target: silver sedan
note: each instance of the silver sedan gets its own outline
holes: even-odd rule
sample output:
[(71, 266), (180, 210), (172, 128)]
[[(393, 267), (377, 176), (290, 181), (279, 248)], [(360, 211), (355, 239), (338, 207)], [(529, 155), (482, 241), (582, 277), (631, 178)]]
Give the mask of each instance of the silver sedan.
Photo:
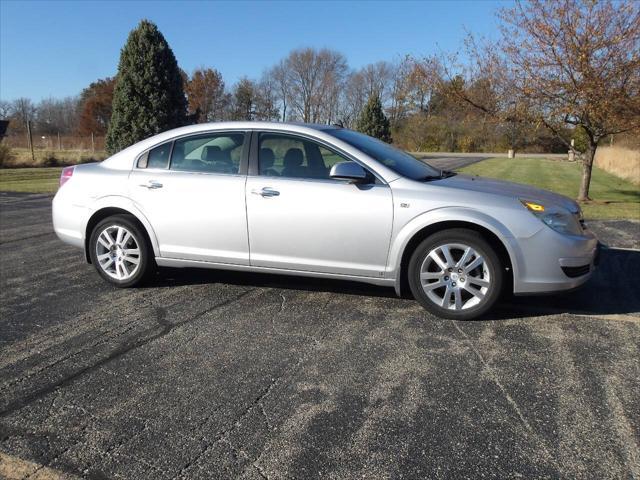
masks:
[(119, 287), (132, 287), (148, 279), (157, 266), (211, 268), (346, 279), (393, 287), (399, 296), (410, 292), (427, 310), (443, 318), (472, 319), (490, 310), (505, 288), (516, 294), (537, 294), (572, 289), (584, 283), (592, 275), (599, 242), (585, 226), (577, 203), (563, 196), (528, 186), (440, 171), (389, 145), (354, 131), (332, 126), (258, 122), (231, 122), (195, 125), (169, 131), (140, 142), (99, 163), (64, 168), (53, 206), (53, 224), (59, 239), (84, 249), (85, 257), (105, 280)]

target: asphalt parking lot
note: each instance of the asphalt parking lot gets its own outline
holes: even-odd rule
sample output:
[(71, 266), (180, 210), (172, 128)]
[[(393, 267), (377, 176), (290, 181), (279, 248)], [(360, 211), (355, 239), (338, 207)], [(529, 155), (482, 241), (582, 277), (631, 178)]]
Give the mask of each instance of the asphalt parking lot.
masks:
[(395, 298), (393, 290), (364, 285), (264, 275), (188, 270), (163, 270), (149, 287), (121, 291), (104, 284), (79, 251), (64, 245), (53, 234), (50, 222), (50, 197), (41, 195), (0, 194), (0, 476), (32, 478), (74, 477), (155, 479), (184, 478), (639, 478), (640, 474), (640, 261), (638, 225), (628, 222), (593, 222), (610, 245), (636, 249), (606, 249), (598, 273), (583, 290), (564, 296), (506, 299), (491, 318), (470, 322), (443, 321), (426, 314), (414, 301)]

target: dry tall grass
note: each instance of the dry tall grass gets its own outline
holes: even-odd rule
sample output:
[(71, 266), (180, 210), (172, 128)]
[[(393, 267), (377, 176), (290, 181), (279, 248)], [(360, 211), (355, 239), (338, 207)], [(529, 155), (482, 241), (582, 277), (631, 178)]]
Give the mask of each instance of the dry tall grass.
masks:
[(9, 168), (36, 167), (50, 167), (72, 165), (89, 162), (104, 160), (107, 156), (106, 152), (102, 151), (93, 152), (85, 150), (50, 150), (34, 149), (35, 162), (32, 158), (30, 150), (25, 148), (9, 148), (3, 143), (1, 145), (3, 150), (0, 156), (0, 167)]
[(617, 146), (604, 146), (597, 149), (594, 162), (596, 166), (622, 178), (629, 180), (635, 184), (640, 185), (640, 151)]

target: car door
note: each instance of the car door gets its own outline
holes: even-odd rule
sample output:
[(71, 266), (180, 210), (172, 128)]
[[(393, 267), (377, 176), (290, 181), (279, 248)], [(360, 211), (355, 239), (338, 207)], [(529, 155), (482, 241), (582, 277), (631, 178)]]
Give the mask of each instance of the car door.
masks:
[(131, 197), (150, 222), (156, 235), (161, 257), (249, 265), (249, 259), (245, 196), (246, 170), (246, 161), (248, 154), (248, 136), (245, 132), (233, 131), (229, 132), (214, 132), (183, 137), (153, 148), (140, 157), (129, 178), (129, 189)]
[(337, 162), (348, 160), (329, 147), (308, 138), (277, 133), (255, 132), (251, 162), (258, 162), (257, 175), (248, 175), (246, 193), (251, 265), (256, 266), (373, 277), (382, 276), (385, 271), (393, 218), (393, 202), (390, 188), (373, 177), (371, 183), (358, 185), (329, 177), (330, 167)]

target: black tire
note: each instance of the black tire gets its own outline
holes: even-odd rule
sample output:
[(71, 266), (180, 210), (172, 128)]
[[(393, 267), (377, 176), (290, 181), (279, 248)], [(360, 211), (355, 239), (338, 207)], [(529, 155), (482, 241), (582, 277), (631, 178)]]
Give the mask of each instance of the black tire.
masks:
[[(145, 231), (138, 222), (132, 215), (118, 214), (106, 218), (99, 222), (93, 229), (88, 246), (90, 256), (92, 263), (98, 272), (105, 280), (114, 285), (121, 288), (127, 288), (141, 285), (149, 278), (150, 274), (154, 272), (156, 268), (153, 251)], [(98, 259), (98, 249), (107, 247), (98, 247), (98, 238), (104, 230), (111, 227), (122, 227), (130, 233), (139, 249), (139, 262), (136, 267), (130, 268), (134, 265), (131, 262), (126, 264), (133, 273), (130, 277), (123, 279), (113, 278), (101, 265)]]
[[(476, 231), (465, 229), (450, 229), (434, 233), (419, 244), (411, 256), (408, 268), (408, 282), (415, 299), (427, 310), (437, 316), (443, 318), (461, 320), (470, 320), (478, 317), (490, 310), (501, 295), (504, 275), (502, 266), (499, 257), (489, 243)], [(484, 260), (484, 266), (477, 267), (470, 272), (459, 273), (456, 266), (450, 275), (455, 275), (455, 278), (446, 273), (440, 278), (431, 278), (432, 284), (447, 281), (447, 285), (455, 287), (460, 291), (461, 305), (469, 305), (468, 308), (456, 309), (446, 308), (436, 303), (434, 299), (429, 297), (423, 286), (421, 278), (421, 269), (431, 251), (446, 244), (454, 244), (468, 246), (477, 252)], [(437, 297), (441, 294), (444, 302), (453, 306), (457, 294), (451, 293), (450, 300), (445, 300), (447, 286), (430, 289), (432, 297)], [(482, 299), (470, 293), (464, 286), (472, 288), (481, 294), (482, 288), (487, 288)], [(489, 279), (489, 286), (476, 288), (475, 280)], [(459, 247), (450, 253), (454, 261), (461, 261), (460, 257), (454, 257), (454, 253), (463, 252)], [(441, 273), (430, 270), (435, 276)], [(474, 281), (464, 277), (464, 275), (470, 276)], [(449, 272), (449, 268), (441, 270)], [(471, 262), (466, 264), (473, 266)]]

